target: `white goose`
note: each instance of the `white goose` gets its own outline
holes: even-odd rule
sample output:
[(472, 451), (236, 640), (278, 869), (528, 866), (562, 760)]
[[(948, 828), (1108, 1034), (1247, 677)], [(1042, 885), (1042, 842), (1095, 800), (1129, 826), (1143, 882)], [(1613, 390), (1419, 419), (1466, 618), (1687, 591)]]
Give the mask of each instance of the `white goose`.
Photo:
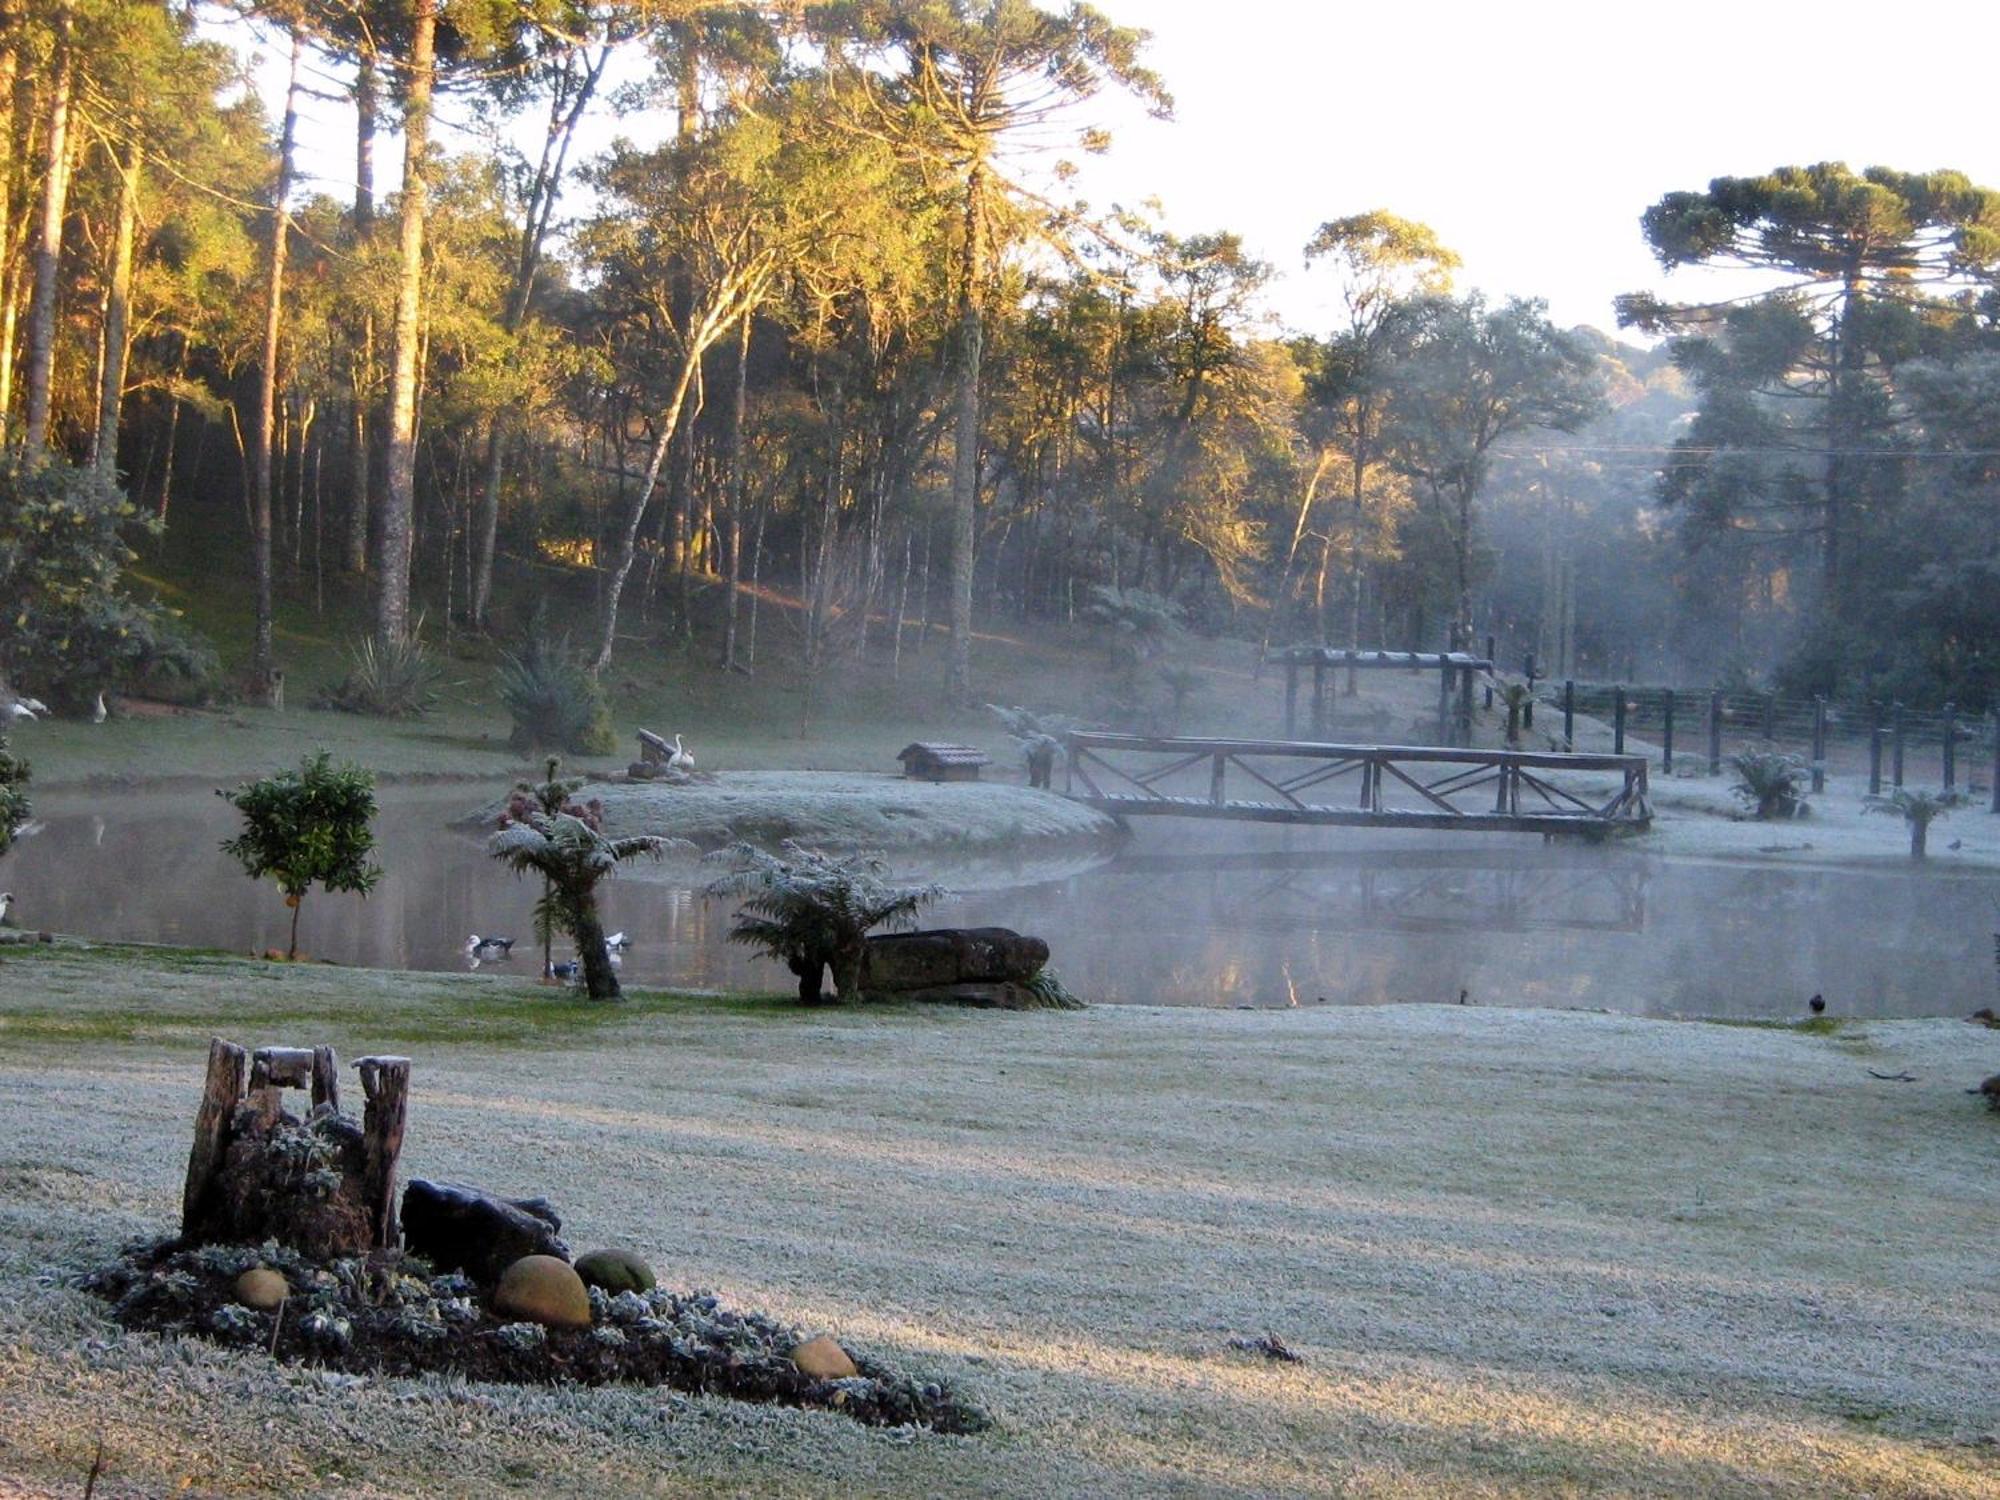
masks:
[(0, 892), (0, 924), (4, 924), (14, 899), (13, 892)]
[(695, 759), (691, 751), (683, 746), (681, 734), (675, 733), (672, 750), (667, 760), (668, 768), (676, 771), (687, 772), (694, 770)]

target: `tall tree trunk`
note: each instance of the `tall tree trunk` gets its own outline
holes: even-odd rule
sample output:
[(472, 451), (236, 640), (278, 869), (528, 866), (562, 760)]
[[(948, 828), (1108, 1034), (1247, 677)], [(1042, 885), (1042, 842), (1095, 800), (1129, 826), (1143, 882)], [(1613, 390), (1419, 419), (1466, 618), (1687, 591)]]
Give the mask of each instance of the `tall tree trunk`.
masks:
[(738, 618), (742, 572), (743, 508), (746, 484), (745, 433), (747, 410), (748, 367), (755, 319), (746, 316), (739, 332), (730, 432), (727, 483), (729, 540), (723, 666), (731, 670), (736, 668)]
[(976, 162), (969, 177), (965, 203), (959, 294), (959, 362), (952, 495), (952, 571), (951, 632), (948, 693), (960, 705), (972, 701), (971, 668), (972, 604), (976, 542), (985, 258), (985, 167)]
[(414, 517), (417, 402), (421, 362), (422, 274), (428, 191), (430, 113), (435, 71), (436, 0), (413, 0), (413, 36), (408, 66), (405, 111), (405, 165), (399, 216), (399, 273), (392, 346), (387, 476), (384, 498), (378, 576), (377, 634), (385, 644), (401, 642), (408, 634)]
[[(345, 570), (359, 578), (367, 573), (373, 475), (370, 444), (371, 373), (375, 364), (373, 314), (364, 312), (360, 320), (359, 343), (351, 365), (349, 479), (350, 493), (344, 549)], [(367, 237), (374, 224), (374, 149), (379, 101), (378, 69), (373, 49), (362, 47), (354, 90), (356, 113), (356, 181), (352, 220), (356, 244)]]
[(22, 14), (18, 0), (0, 0), (0, 447), (4, 445), (10, 429), (16, 288), (12, 211), (16, 166), (14, 147), (17, 116), (17, 85)]
[(608, 1001), (621, 999), (621, 990), (616, 970), (611, 961), (606, 937), (594, 895), (588, 895), (581, 903), (573, 936), (588, 998), (594, 1001)]
[(29, 324), (29, 357), (25, 451), (33, 459), (45, 450), (50, 422), (61, 247), (69, 177), (69, 114), (75, 61), (72, 39), (73, 20), (66, 6), (57, 11), (44, 151), (45, 163), (39, 227), (34, 250), (34, 289)]
[(250, 674), (254, 694), (267, 699), (274, 672), (273, 525), (273, 470), (283, 285), (288, 248), (289, 213), (288, 202), (292, 184), (297, 115), (298, 79), (303, 50), (303, 31), (292, 29), (288, 85), (280, 141), (279, 169), (273, 196), (259, 387), (259, 413), (253, 475), (252, 521), (255, 575), (255, 624)]
[(111, 267), (107, 283), (103, 329), (104, 353), (101, 372), (94, 454), (94, 466), (107, 481), (116, 484), (119, 472), (119, 434), (124, 383), (130, 344), (132, 274), (142, 159), (136, 147), (129, 147), (122, 162), (112, 153), (120, 179)]

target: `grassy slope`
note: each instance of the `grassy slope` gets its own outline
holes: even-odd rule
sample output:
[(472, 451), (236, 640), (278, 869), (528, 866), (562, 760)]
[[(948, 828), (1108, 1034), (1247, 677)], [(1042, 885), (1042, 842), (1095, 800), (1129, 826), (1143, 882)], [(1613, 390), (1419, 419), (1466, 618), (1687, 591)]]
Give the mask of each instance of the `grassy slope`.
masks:
[[(1992, 1244), (2000, 1222), (1986, 1169), (1996, 1124), (1960, 1089), (2000, 1064), (2000, 1035), (1948, 1022), (1868, 1023), (1865, 1038), (1456, 1007), (1248, 1014), (1116, 1010), (1010, 1017), (893, 1009), (842, 1012), (655, 995), (603, 1012), (509, 981), (268, 966), (166, 951), (0, 951), (0, 1474), (32, 1493), (76, 1493), (101, 1432), (108, 1472), (97, 1493), (440, 1495), (1175, 1494), (2000, 1496)], [(674, 1286), (699, 1285), (977, 1388), (1002, 1424), (993, 1436), (959, 1441), (869, 1431), (838, 1418), (625, 1391), (540, 1391), (396, 1381), (344, 1385), (211, 1347), (119, 1338), (93, 1303), (41, 1274), (172, 1222), (204, 1043), (215, 1029), (242, 1040), (406, 1049), (417, 1058), (407, 1169), (556, 1197), (578, 1246), (635, 1244)], [(1272, 1330), (1308, 1357), (1293, 1367), (1230, 1351), (1228, 1338)]]

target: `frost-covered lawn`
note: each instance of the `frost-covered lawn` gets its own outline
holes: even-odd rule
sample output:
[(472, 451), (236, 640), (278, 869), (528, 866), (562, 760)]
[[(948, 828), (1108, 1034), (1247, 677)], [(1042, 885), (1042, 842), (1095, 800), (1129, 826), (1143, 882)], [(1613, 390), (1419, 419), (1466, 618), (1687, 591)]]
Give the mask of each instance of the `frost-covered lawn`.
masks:
[[(0, 1492), (78, 1494), (101, 1432), (107, 1472), (96, 1493), (612, 1496), (678, 1494), (1560, 1494), (2000, 1496), (2000, 1201), (1991, 1188), (2000, 1124), (1961, 1090), (2000, 1068), (2000, 1034), (1957, 1022), (1873, 1022), (1823, 1033), (1471, 1008), (1242, 1012), (1100, 1008), (1080, 1015), (806, 1011), (759, 1002), (644, 998), (609, 1016), (485, 977), (391, 976), (193, 957), (0, 950)], [(694, 1285), (973, 1386), (1000, 1424), (980, 1439), (874, 1432), (842, 1418), (663, 1395), (335, 1380), (207, 1346), (121, 1337), (93, 1303), (43, 1275), (173, 1219), (207, 1034), (253, 1042), (333, 1040), (347, 1057), (385, 1046), (416, 1056), (406, 1169), (556, 1198), (578, 1246), (634, 1244), (676, 1285)], [(1272, 1331), (1307, 1357), (1289, 1366), (1230, 1349), (1229, 1339)]]

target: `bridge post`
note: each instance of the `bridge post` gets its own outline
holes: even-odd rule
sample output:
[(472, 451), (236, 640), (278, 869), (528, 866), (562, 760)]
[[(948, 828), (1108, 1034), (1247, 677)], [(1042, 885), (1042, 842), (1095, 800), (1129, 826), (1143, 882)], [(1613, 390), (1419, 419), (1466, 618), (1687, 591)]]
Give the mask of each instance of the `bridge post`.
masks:
[(1528, 695), (1523, 707), (1522, 728), (1533, 729), (1534, 693), (1537, 676), (1537, 662), (1535, 653), (1528, 652), (1524, 664), (1524, 673), (1527, 683)]
[(1614, 754), (1625, 754), (1627, 706), (1626, 692), (1622, 684), (1613, 687)]
[(1323, 658), (1316, 658), (1313, 667), (1312, 708), (1312, 731), (1315, 738), (1323, 738), (1327, 732), (1326, 663)]
[(1563, 720), (1564, 746), (1566, 750), (1574, 751), (1575, 684), (1573, 679), (1565, 679), (1563, 691)]
[(1903, 705), (1899, 702), (1894, 702), (1891, 709), (1891, 777), (1893, 786), (1900, 790), (1904, 784), (1905, 756), (1905, 726)]
[[(1490, 711), (1493, 707), (1493, 692), (1491, 672), (1493, 668), (1489, 667), (1489, 673), (1483, 693), (1483, 710)], [(1489, 664), (1496, 661), (1496, 637), (1490, 633), (1485, 638), (1485, 654)]]
[(1812, 791), (1817, 794), (1825, 792), (1826, 753), (1827, 749), (1827, 705), (1824, 695), (1815, 695), (1814, 702), (1811, 776)]
[[(1474, 678), (1469, 666), (1458, 671), (1459, 683), (1459, 703), (1458, 744), (1469, 747), (1472, 742), (1472, 729)], [(1490, 690), (1487, 697), (1490, 708)]]
[(1676, 697), (1675, 690), (1670, 687), (1664, 690), (1663, 707), (1663, 756), (1662, 765), (1663, 773), (1671, 775), (1673, 766)]
[(1708, 770), (1710, 775), (1719, 775), (1721, 770), (1721, 731), (1724, 702), (1723, 692), (1714, 689), (1710, 696), (1708, 716)]
[(1946, 702), (1943, 712), (1942, 784), (1943, 791), (1948, 795), (1955, 790), (1956, 776), (1956, 746), (1958, 718), (1956, 704), (1952, 702)]
[(1288, 740), (1296, 739), (1296, 716), (1298, 689), (1298, 665), (1296, 659), (1288, 653), (1285, 662), (1286, 680), (1285, 703), (1285, 735)]
[(1449, 730), (1451, 707), (1452, 669), (1447, 655), (1441, 653), (1438, 658), (1440, 682), (1440, 692), (1437, 717), (1437, 744), (1450, 745)]
[(1210, 797), (1211, 805), (1220, 808), (1224, 802), (1226, 753), (1218, 751), (1213, 758), (1211, 776)]

